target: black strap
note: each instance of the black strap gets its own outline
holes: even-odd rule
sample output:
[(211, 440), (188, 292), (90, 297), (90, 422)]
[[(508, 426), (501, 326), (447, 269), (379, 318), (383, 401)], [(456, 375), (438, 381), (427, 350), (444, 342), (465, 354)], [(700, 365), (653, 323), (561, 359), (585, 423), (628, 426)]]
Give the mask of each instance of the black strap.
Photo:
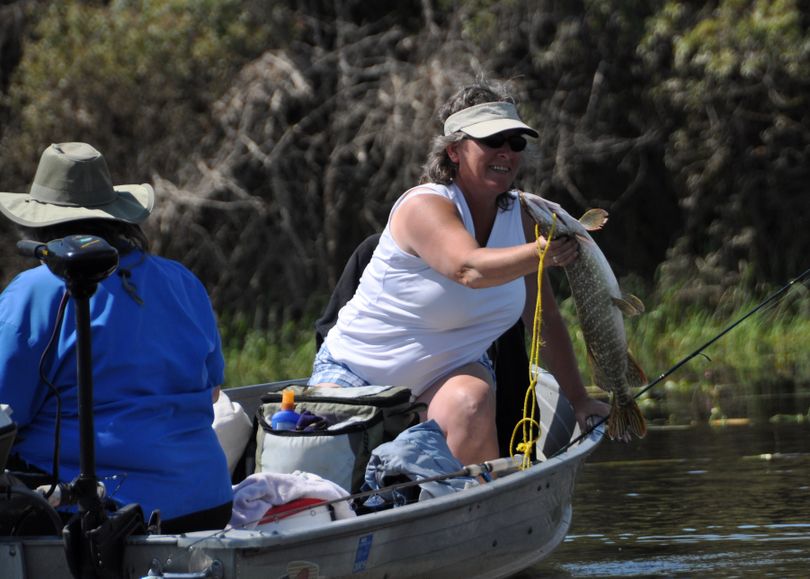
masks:
[(137, 287), (131, 280), (132, 270), (144, 262), (146, 254), (142, 252), (140, 260), (129, 268), (118, 267), (117, 272), (122, 281), (122, 285), (129, 296), (139, 305), (143, 305), (144, 303), (143, 299), (137, 294)]

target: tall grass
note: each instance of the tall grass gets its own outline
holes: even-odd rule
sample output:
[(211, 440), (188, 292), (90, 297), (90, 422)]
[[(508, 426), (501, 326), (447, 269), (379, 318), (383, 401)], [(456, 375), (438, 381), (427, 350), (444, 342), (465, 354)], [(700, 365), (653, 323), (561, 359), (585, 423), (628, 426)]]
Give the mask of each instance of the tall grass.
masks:
[(260, 331), (246, 327), (240, 319), (220, 322), (226, 366), (225, 387), (263, 383), (281, 380), (307, 377), (310, 373), (315, 353), (315, 345), (313, 324), (307, 321), (295, 323), (287, 321), (276, 331)]

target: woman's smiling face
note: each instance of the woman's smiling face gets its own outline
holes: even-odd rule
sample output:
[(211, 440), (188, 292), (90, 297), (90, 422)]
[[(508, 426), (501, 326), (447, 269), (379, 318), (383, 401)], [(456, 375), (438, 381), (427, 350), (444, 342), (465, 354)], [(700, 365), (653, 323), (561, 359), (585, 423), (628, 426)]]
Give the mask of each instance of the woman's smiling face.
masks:
[(522, 152), (513, 150), (508, 137), (520, 136), (520, 131), (506, 131), (498, 134), (508, 138), (497, 148), (492, 148), (481, 141), (470, 137), (449, 145), (447, 151), (451, 160), (458, 165), (454, 181), (465, 193), (472, 194), (480, 193), (498, 195), (510, 189), (515, 180), (517, 172), (521, 165), (522, 159)]

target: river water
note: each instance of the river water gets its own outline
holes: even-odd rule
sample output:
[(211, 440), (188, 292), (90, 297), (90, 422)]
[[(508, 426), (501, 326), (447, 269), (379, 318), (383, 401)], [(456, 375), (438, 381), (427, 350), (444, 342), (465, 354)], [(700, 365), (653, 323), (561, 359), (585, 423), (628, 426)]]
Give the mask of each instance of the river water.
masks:
[(581, 468), (574, 497), (574, 521), (566, 541), (546, 560), (516, 577), (810, 577), (810, 424), (805, 423), (690, 427), (652, 428), (645, 439), (627, 444), (605, 441)]

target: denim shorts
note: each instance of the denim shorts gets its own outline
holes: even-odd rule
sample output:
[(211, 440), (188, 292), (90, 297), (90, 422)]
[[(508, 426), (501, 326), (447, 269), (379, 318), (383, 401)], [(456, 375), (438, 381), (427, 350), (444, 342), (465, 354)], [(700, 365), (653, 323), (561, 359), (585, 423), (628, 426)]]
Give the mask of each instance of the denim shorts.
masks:
[(308, 385), (314, 385), (322, 383), (331, 383), (336, 384), (342, 387), (353, 387), (370, 385), (370, 383), (359, 377), (345, 364), (335, 360), (324, 342), (319, 350), (314, 360), (312, 373), (308, 381)]
[[(312, 373), (307, 384), (312, 385), (323, 383), (332, 383), (344, 387), (353, 387), (370, 385), (370, 383), (357, 375), (345, 364), (334, 359), (324, 342), (319, 350), (314, 360)], [(496, 376), (494, 367), (487, 353), (485, 351), (478, 362), (485, 367), (492, 379), (492, 383), (496, 384)]]

